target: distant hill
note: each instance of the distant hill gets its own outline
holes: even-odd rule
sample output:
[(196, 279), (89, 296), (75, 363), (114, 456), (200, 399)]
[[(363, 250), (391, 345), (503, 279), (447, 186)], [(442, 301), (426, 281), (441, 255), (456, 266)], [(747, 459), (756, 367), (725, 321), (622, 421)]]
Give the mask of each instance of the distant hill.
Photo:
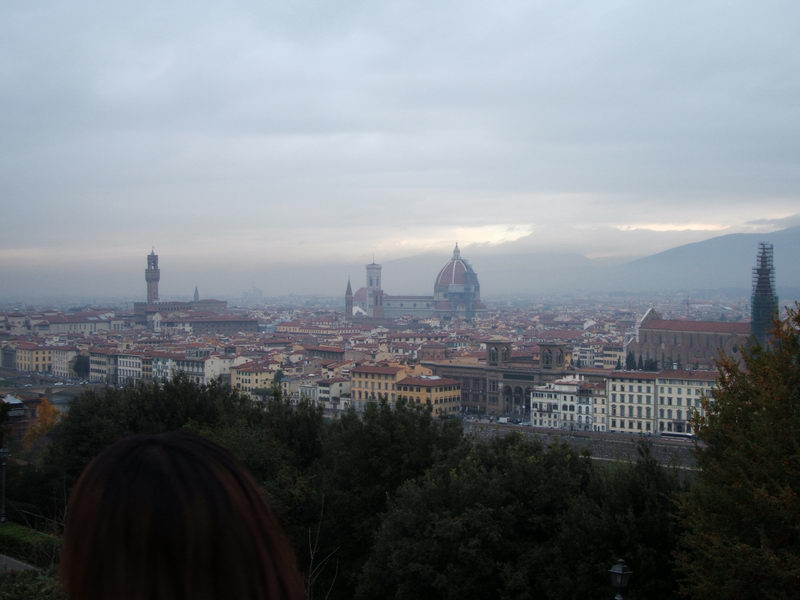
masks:
[[(774, 243), (777, 281), (779, 287), (800, 288), (800, 225), (768, 234), (728, 234), (700, 242), (688, 244), (621, 264), (611, 264), (605, 260), (592, 260), (576, 253), (561, 253), (518, 251), (511, 246), (509, 252), (476, 246), (463, 248), (463, 256), (470, 261), (478, 273), (484, 295), (515, 293), (565, 293), (583, 291), (621, 291), (634, 292), (731, 289), (749, 290), (759, 241)], [(431, 294), (435, 276), (450, 256), (440, 253), (429, 253), (383, 263), (383, 287), (389, 293), (408, 293)], [(355, 288), (361, 285), (363, 267), (354, 277)]]
[(751, 283), (751, 270), (754, 265), (759, 241), (771, 242), (774, 246), (776, 281), (779, 287), (800, 287), (800, 225), (768, 234), (729, 234), (694, 243), (681, 246), (611, 268), (607, 272), (608, 285), (629, 291), (654, 290), (749, 288)]

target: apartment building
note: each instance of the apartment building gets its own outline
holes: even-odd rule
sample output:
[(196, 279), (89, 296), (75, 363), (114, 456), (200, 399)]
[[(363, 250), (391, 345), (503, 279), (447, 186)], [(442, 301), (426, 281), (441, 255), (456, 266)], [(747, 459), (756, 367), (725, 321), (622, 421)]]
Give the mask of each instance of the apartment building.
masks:
[(115, 355), (117, 366), (117, 373), (116, 384), (122, 386), (135, 384), (142, 380), (143, 375), (142, 362), (142, 358), (140, 355), (131, 353), (120, 353)]
[(704, 397), (709, 399), (716, 382), (716, 372), (690, 371), (663, 371), (657, 379), (658, 391), (658, 432), (693, 434), (690, 420), (694, 412), (703, 413), (701, 401)]
[(62, 378), (70, 378), (74, 376), (73, 364), (79, 353), (76, 347), (53, 347), (51, 350), (52, 364), (52, 368), (51, 372), (54, 376)]
[(609, 430), (616, 431), (642, 433), (668, 433), (689, 434), (693, 433), (690, 421), (695, 410), (702, 413), (701, 399), (711, 396), (717, 377), (716, 371), (697, 371), (667, 370), (658, 372), (614, 372), (608, 380), (607, 389), (609, 408)]
[(397, 383), (409, 373), (405, 367), (361, 365), (351, 370), (352, 401), (355, 407), (360, 410), (366, 407), (367, 402), (377, 402), (384, 400), (393, 406), (397, 398)]
[(16, 342), (16, 370), (23, 372), (48, 373), (52, 372), (52, 347), (45, 346), (30, 342)]
[(606, 431), (606, 400), (604, 386), (588, 382), (578, 377), (570, 376), (533, 388), (530, 400), (530, 422), (533, 427), (553, 428), (586, 431)]
[(433, 416), (451, 416), (459, 413), (461, 409), (461, 387), (459, 382), (453, 379), (436, 376), (413, 376), (403, 378), (396, 385), (399, 400), (404, 400), (411, 404), (430, 405)]
[(254, 398), (256, 390), (269, 389), (273, 386), (275, 373), (279, 364), (272, 361), (263, 361), (261, 362), (251, 361), (240, 365), (231, 367), (230, 371), (231, 387), (236, 390), (246, 393)]

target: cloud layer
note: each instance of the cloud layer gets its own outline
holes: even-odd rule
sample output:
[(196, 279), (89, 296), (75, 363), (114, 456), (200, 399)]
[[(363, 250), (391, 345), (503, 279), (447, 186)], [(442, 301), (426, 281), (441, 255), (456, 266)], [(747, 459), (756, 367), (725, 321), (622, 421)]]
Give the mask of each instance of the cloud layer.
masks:
[(0, 8), (0, 195), (2, 202), (0, 273), (56, 265), (62, 271), (136, 264), (151, 245), (197, 269), (299, 262), (331, 263), (367, 260), (375, 251), (384, 260), (431, 249), (449, 250), (454, 240), (489, 244), (526, 237), (527, 243), (601, 256), (640, 255), (730, 231), (768, 230), (799, 210), (800, 56), (796, 32), (800, 6), (793, 1), (595, 2), (298, 2), (142, 2), (124, 8), (108, 2), (51, 2), (4, 2)]

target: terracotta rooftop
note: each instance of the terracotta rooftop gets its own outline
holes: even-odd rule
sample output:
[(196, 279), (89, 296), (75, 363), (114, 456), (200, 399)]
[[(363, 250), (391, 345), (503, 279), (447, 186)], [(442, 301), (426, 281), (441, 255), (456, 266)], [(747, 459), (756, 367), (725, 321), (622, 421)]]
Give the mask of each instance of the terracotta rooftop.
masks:
[(397, 383), (397, 385), (410, 385), (424, 387), (434, 387), (445, 386), (460, 385), (458, 381), (447, 378), (437, 378), (413, 376), (405, 378)]
[(751, 331), (751, 327), (749, 322), (698, 321), (682, 320), (658, 320), (654, 319), (645, 321), (640, 328), (642, 330), (656, 330), (680, 332), (694, 332), (717, 333), (740, 334), (749, 335)]
[(404, 370), (402, 367), (384, 367), (363, 365), (356, 367), (351, 370), (352, 374), (362, 373), (369, 374), (373, 374), (394, 375)]

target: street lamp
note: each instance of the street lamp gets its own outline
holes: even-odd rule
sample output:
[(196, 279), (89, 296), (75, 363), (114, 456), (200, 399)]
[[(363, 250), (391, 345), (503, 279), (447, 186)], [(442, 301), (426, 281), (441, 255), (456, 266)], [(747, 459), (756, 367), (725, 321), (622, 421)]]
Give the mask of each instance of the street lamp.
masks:
[(614, 600), (623, 600), (622, 592), (626, 590), (631, 576), (633, 572), (627, 565), (623, 559), (619, 559), (616, 564), (609, 569), (611, 584), (616, 593)]

